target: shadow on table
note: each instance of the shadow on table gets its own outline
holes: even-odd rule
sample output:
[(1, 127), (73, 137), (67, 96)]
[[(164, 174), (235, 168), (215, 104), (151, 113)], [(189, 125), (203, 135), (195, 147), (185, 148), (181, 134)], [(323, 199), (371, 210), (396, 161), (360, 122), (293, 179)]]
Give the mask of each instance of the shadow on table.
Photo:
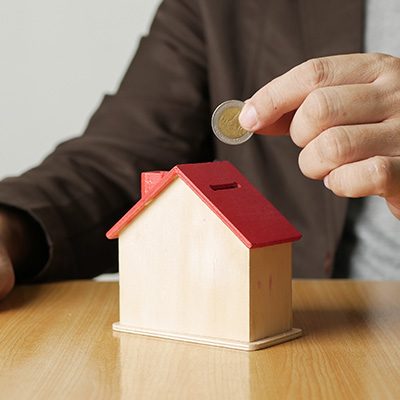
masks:
[(384, 331), (386, 329), (391, 330), (400, 324), (399, 302), (400, 298), (397, 282), (353, 282), (350, 290), (344, 290), (346, 282), (338, 282), (334, 284), (338, 291), (333, 295), (328, 291), (313, 299), (313, 303), (302, 304), (300, 301), (293, 309), (294, 321), (294, 326), (303, 329), (305, 335), (328, 335), (332, 333), (336, 336), (340, 332), (345, 331), (352, 334), (367, 334), (379, 328)]
[(370, 320), (370, 312), (364, 309), (356, 310), (350, 308), (346, 309), (294, 309), (294, 320), (293, 325), (294, 327), (303, 329), (304, 335), (330, 335), (339, 331), (343, 331), (350, 330), (368, 328)]
[(39, 285), (25, 285), (23, 286), (18, 286), (4, 299), (0, 303), (0, 314), (7, 311), (23, 308), (26, 305), (33, 302), (40, 294), (43, 290), (43, 287)]

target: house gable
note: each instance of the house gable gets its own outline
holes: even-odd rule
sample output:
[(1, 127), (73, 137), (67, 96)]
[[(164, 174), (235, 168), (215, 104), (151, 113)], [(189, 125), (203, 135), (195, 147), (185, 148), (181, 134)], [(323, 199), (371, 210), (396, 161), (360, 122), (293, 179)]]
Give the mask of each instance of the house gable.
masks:
[(204, 335), (244, 341), (249, 340), (249, 288), (249, 250), (242, 242), (198, 196), (183, 180), (177, 177), (146, 207), (135, 218), (135, 222), (127, 226), (120, 234), (120, 281), (121, 319), (128, 325), (161, 331), (181, 331), (191, 335)]

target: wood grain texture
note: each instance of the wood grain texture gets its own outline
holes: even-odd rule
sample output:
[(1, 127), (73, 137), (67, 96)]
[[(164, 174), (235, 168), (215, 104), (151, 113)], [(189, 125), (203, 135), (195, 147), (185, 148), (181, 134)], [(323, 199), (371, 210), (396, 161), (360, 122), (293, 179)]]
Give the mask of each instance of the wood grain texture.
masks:
[(292, 246), (291, 242), (283, 244), (250, 250), (250, 266), (249, 270), (250, 278), (250, 287), (249, 291), (250, 299), (250, 340), (253, 341), (290, 331), (292, 327), (292, 259), (291, 254)]
[(7, 399), (200, 399), (336, 399), (400, 399), (400, 282), (300, 281), (295, 281), (293, 286), (294, 326), (303, 328), (304, 336), (296, 340), (256, 352), (246, 352), (112, 332), (111, 325), (118, 317), (118, 285), (114, 283), (78, 282), (22, 287), (17, 288), (8, 299), (0, 304), (0, 397)]
[(202, 336), (239, 341), (249, 341), (249, 250), (181, 179), (177, 178), (123, 231), (119, 239), (120, 303), (120, 320), (121, 324), (145, 330), (193, 336)]
[(209, 337), (193, 336), (185, 334), (168, 333), (161, 331), (154, 331), (137, 328), (131, 326), (118, 323), (114, 323), (113, 328), (115, 331), (148, 336), (166, 339), (177, 340), (187, 342), (212, 346), (224, 347), (225, 348), (249, 351), (255, 351), (276, 345), (300, 337), (302, 333), (301, 329), (294, 328), (278, 334), (255, 341), (249, 342), (221, 339), (213, 337)]
[(257, 349), (292, 338), (291, 253), (291, 242), (263, 248), (248, 249), (242, 242), (181, 179), (177, 178), (123, 230), (119, 238), (120, 306), (120, 323), (114, 326), (117, 331), (143, 333), (153, 336), (165, 337), (242, 349)]

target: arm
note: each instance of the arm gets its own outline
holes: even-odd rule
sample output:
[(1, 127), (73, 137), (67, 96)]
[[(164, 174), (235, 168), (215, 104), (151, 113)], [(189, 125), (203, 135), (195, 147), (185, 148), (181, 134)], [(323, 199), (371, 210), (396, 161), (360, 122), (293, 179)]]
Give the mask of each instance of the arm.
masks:
[[(196, 2), (187, 0), (181, 1), (167, 0), (160, 7), (148, 37), (144, 38), (116, 96), (106, 96), (99, 109), (92, 118), (83, 136), (60, 145), (42, 164), (19, 177), (7, 179), (0, 183), (0, 203), (22, 210), (45, 232), (48, 249), (48, 263), (34, 268), (39, 272), (34, 278), (35, 282), (71, 278), (85, 278), (92, 277), (116, 266), (116, 243), (105, 239), (105, 232), (139, 197), (140, 171), (156, 169), (168, 169), (178, 163), (209, 160), (213, 158), (208, 125), (209, 109), (207, 95), (204, 46), (201, 32), (200, 19), (196, 9)], [(23, 278), (29, 278), (30, 271), (24, 270), (19, 274)]]

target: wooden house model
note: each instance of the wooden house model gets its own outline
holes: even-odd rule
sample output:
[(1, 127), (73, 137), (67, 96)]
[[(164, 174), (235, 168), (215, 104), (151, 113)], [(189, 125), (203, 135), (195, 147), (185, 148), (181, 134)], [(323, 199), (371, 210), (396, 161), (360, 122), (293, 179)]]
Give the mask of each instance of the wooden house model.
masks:
[(291, 259), (291, 244), (301, 236), (296, 230), (248, 181), (230, 162), (207, 163), (178, 165), (168, 172), (152, 172), (142, 174), (142, 197), (106, 235), (111, 239), (119, 238), (120, 304), (120, 321), (113, 325), (114, 330), (247, 350), (255, 350), (292, 339), (300, 335), (302, 330), (292, 328)]

